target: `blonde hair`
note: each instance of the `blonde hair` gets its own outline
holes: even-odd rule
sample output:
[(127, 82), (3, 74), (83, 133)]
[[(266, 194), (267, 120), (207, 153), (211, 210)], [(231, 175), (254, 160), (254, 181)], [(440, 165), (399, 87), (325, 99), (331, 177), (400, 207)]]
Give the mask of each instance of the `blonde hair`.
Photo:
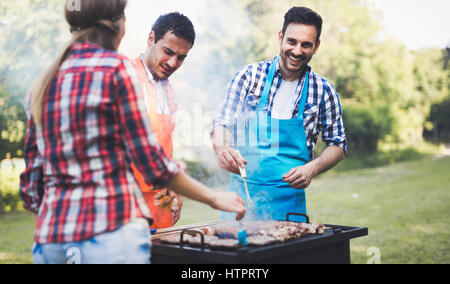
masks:
[(36, 124), (40, 127), (41, 123), (43, 103), (45, 95), (49, 92), (50, 87), (56, 75), (62, 64), (66, 59), (73, 44), (78, 43), (88, 42), (96, 44), (107, 50), (117, 50), (119, 43), (118, 36), (120, 32), (120, 25), (116, 22), (124, 16), (124, 11), (128, 0), (77, 0), (80, 9), (69, 9), (73, 0), (67, 0), (65, 7), (65, 18), (70, 26), (70, 30), (73, 36), (70, 41), (60, 54), (40, 76), (31, 89), (31, 97), (30, 102), (31, 114)]

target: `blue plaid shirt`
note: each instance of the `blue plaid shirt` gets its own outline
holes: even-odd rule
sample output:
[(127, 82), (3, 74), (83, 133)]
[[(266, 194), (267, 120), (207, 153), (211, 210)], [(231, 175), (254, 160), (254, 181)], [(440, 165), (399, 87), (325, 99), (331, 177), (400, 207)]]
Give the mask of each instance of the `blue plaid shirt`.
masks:
[[(320, 131), (322, 131), (322, 140), (329, 146), (338, 146), (348, 153), (348, 146), (342, 116), (342, 112), (339, 97), (333, 85), (327, 80), (311, 70), (309, 65), (310, 78), (308, 96), (303, 116), (308, 148), (313, 158), (313, 150), (316, 144)], [(270, 66), (275, 59), (270, 60), (246, 66), (237, 72), (227, 89), (227, 94), (220, 111), (214, 120), (213, 127), (224, 126), (231, 129), (243, 114), (249, 114), (257, 110), (268, 74)], [(274, 99), (280, 86), (282, 81), (280, 68), (278, 66), (265, 110), (271, 115)], [(296, 90), (297, 98), (291, 110), (293, 118), (298, 117), (298, 106), (300, 101), (302, 88), (304, 84), (305, 76), (303, 76), (298, 85)]]

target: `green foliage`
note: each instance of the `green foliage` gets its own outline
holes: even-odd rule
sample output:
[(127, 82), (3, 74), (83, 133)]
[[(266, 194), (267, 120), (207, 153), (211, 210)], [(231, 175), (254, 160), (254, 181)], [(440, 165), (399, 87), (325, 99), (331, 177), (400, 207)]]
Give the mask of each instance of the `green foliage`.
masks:
[(0, 6), (0, 50), (0, 84), (5, 85), (8, 89), (13, 97), (17, 97), (23, 101), (26, 92), (31, 86), (37, 75), (47, 66), (54, 55), (60, 48), (62, 43), (69, 33), (62, 33), (65, 28), (63, 14), (64, 2), (56, 0), (1, 0)]
[(0, 5), (0, 59), (0, 159), (4, 158), (6, 153), (10, 153), (14, 156), (22, 156), (23, 152), (27, 119), (23, 107), (25, 95), (40, 72), (47, 66), (54, 55), (59, 49), (65, 37), (63, 32), (64, 26), (63, 11), (64, 3), (57, 0), (1, 0)]
[(450, 143), (450, 97), (440, 103), (434, 104), (431, 108), (430, 117), (429, 115), (428, 121), (432, 123), (432, 129), (426, 130), (425, 134), (428, 138), (432, 138), (436, 141), (440, 141)]
[(1, 194), (0, 203), (0, 214), (5, 213), (22, 210), (20, 194), (19, 195), (20, 173), (25, 169), (22, 167), (18, 168), (0, 168), (0, 196)]
[[(241, 41), (238, 50), (247, 55), (246, 63), (266, 60), (276, 55), (279, 51), (279, 44), (276, 36), (283, 23), (283, 17), (287, 10), (293, 6), (307, 6), (318, 12), (324, 20), (321, 46), (311, 63), (314, 70), (333, 82), (343, 101), (342, 106), (355, 103), (367, 105), (367, 114), (355, 113), (350, 105), (350, 112), (347, 116), (355, 115), (360, 116), (354, 123), (348, 119), (344, 121), (349, 132), (354, 130), (358, 133), (348, 133), (352, 137), (369, 142), (366, 150), (375, 151), (377, 142), (382, 141), (409, 146), (418, 145), (422, 140), (423, 128), (432, 104), (441, 101), (449, 92), (449, 71), (444, 69), (448, 54), (436, 49), (410, 51), (396, 39), (382, 36), (381, 15), (368, 1), (346, 0), (306, 0), (302, 2), (287, 0), (277, 1), (261, 0), (247, 0), (243, 2), (252, 25), (250, 37)], [(383, 116), (376, 115), (371, 109), (373, 105), (389, 107), (385, 112), (388, 117), (389, 127), (381, 121)], [(364, 123), (366, 127), (353, 124)], [(375, 117), (375, 121), (369, 120)]]
[(7, 191), (5, 194), (2, 198), (2, 203), (0, 206), (0, 210), (1, 208), (0, 214), (17, 211), (20, 209), (21, 199), (19, 194), (18, 191)]
[(391, 126), (394, 119), (390, 117), (389, 108), (382, 106), (379, 107), (363, 105), (359, 104), (360, 105), (349, 105), (344, 107), (344, 120), (346, 129), (350, 152), (363, 153), (373, 153), (377, 151), (378, 141), (382, 140), (387, 134), (391, 132)]
[(0, 88), (0, 160), (5, 158), (6, 154), (10, 153), (14, 156), (21, 156), (24, 148), (24, 143), (26, 132), (26, 115), (23, 106), (12, 97), (8, 95)]
[(189, 161), (186, 162), (187, 168), (187, 170), (186, 171), (193, 177), (198, 180), (205, 181), (211, 178), (211, 172), (205, 167), (201, 164), (197, 162)]
[(4, 209), (3, 196), (1, 190), (0, 191), (0, 215), (4, 213)]
[(427, 50), (422, 50), (413, 52), (414, 57), (413, 76), (414, 76), (415, 88), (420, 94), (416, 99), (418, 104), (425, 104), (428, 108), (431, 104), (440, 102), (447, 97), (448, 97), (450, 88), (450, 69), (446, 68), (447, 51), (436, 49), (429, 49)]
[(196, 179), (200, 181), (208, 186), (215, 188), (224, 186), (224, 185), (228, 184), (228, 180), (229, 176), (227, 172), (214, 168), (208, 167), (204, 164), (200, 162), (196, 161), (186, 161), (187, 169), (187, 173)]

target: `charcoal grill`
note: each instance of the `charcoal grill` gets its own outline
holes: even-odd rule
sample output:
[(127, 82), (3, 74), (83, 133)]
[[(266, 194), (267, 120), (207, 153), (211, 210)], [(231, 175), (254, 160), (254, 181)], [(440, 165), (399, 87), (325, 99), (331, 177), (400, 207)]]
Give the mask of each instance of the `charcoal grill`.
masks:
[[(179, 233), (181, 238), (184, 232), (206, 227), (212, 227), (221, 225), (225, 221), (210, 222), (175, 228), (157, 233), (153, 236), (152, 247), (152, 263), (155, 264), (351, 264), (350, 249), (350, 240), (368, 235), (368, 228), (333, 225), (325, 225), (331, 229), (326, 230), (324, 234), (316, 235), (306, 235), (299, 238), (287, 241), (283, 243), (272, 244), (260, 247), (242, 247), (232, 250), (217, 250), (208, 248), (203, 245), (199, 247), (192, 247), (186, 244), (172, 245), (162, 243), (158, 239), (163, 235)], [(297, 214), (288, 214), (287, 222), (291, 216)], [(306, 215), (307, 223), (309, 223), (309, 219)], [(202, 235), (198, 237), (203, 239)]]

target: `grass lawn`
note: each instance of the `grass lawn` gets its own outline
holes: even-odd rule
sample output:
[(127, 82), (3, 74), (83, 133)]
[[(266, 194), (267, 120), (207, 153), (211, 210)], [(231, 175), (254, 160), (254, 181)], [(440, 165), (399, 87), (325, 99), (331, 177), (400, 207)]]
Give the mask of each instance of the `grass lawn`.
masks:
[[(418, 161), (406, 162), (382, 168), (358, 170), (347, 172), (331, 172), (315, 179), (307, 192), (308, 212), (313, 222), (321, 222), (331, 224), (369, 227), (369, 236), (351, 241), (352, 263), (365, 264), (371, 256), (367, 255), (369, 248), (379, 248), (381, 255), (381, 263), (450, 263), (450, 158), (435, 160), (428, 158)], [(25, 212), (9, 213), (0, 217), (0, 263), (31, 263), (30, 249), (32, 244), (33, 222), (31, 215)], [(220, 214), (204, 205), (185, 200), (183, 215), (178, 225), (188, 224), (217, 219)]]
[(27, 264), (32, 263), (31, 253), (31, 249), (33, 241), (34, 224), (34, 220), (30, 212), (15, 212), (13, 213), (9, 213), (0, 217), (0, 264)]
[(374, 247), (379, 249), (381, 253), (381, 263), (387, 264), (398, 263), (425, 263), (430, 264), (443, 263), (450, 264), (450, 157), (437, 160), (427, 159), (411, 162), (406, 162), (383, 168), (362, 170), (342, 173), (330, 173), (314, 181), (307, 194), (308, 213), (313, 221), (339, 225), (362, 226), (369, 228), (369, 236), (351, 241), (352, 263), (366, 263), (370, 257), (366, 255), (369, 248)]

